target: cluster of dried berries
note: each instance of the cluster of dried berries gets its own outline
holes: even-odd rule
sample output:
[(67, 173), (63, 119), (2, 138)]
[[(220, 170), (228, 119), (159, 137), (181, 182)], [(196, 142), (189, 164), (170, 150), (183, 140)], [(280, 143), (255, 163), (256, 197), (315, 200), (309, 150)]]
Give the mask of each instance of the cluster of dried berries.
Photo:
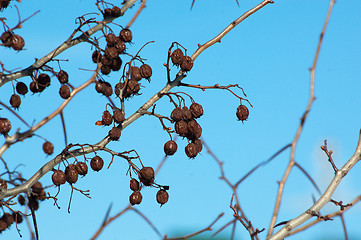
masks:
[(243, 122), (243, 121), (247, 120), (249, 115), (249, 111), (247, 107), (244, 105), (239, 105), (237, 108), (236, 115), (238, 119), (239, 120)]
[(69, 87), (66, 83), (68, 83), (69, 79), (68, 73), (66, 71), (62, 70), (57, 74), (57, 77), (59, 81), (61, 84), (61, 86), (59, 90), (59, 95), (64, 99), (66, 99), (70, 97), (71, 91)]
[[(113, 115), (107, 110), (104, 111), (102, 116), (102, 120), (96, 122), (96, 125), (101, 126), (108, 126), (112, 124), (114, 119), (114, 123), (120, 124), (125, 120), (125, 116), (123, 112), (123, 111), (116, 107), (111, 106), (113, 113)], [(109, 132), (109, 136), (111, 140), (115, 141), (119, 139), (121, 135), (121, 130), (115, 126), (113, 126), (113, 127)]]
[(3, 230), (4, 231), (9, 228), (12, 224), (16, 222), (17, 224), (22, 222), (23, 221), (23, 217), (19, 212), (7, 213), (7, 212), (3, 214), (3, 215), (0, 219), (0, 234)]
[(170, 57), (173, 64), (177, 66), (180, 66), (183, 71), (187, 71), (186, 72), (191, 70), (193, 66), (193, 61), (191, 57), (184, 55), (182, 50), (178, 48), (177, 49), (173, 51)]
[(31, 92), (35, 93), (39, 93), (43, 91), (46, 87), (50, 86), (50, 82), (51, 82), (50, 76), (44, 73), (40, 74), (39, 75), (35, 80), (30, 83), (29, 87)]
[(45, 191), (41, 183), (40, 182), (36, 182), (31, 188), (32, 192), (29, 198), (28, 199), (28, 206), (34, 210), (35, 211), (39, 209), (39, 201), (43, 201), (46, 199), (47, 199)]
[(0, 37), (1, 43), (2, 41), (3, 46), (10, 47), (17, 51), (22, 50), (25, 45), (25, 42), (23, 38), (19, 35), (13, 33), (9, 31), (5, 31)]
[(108, 97), (112, 95), (113, 94), (113, 90), (111, 85), (110, 83), (105, 81), (100, 80), (96, 82), (96, 84), (95, 88), (97, 92), (103, 94), (103, 95)]
[[(196, 157), (198, 153), (202, 151), (202, 144), (200, 139), (202, 131), (202, 129), (195, 119), (201, 117), (203, 114), (203, 109), (201, 105), (197, 103), (192, 103), (190, 108), (184, 106), (183, 108), (177, 107), (173, 110), (170, 117), (175, 123), (175, 130), (178, 135), (182, 137), (186, 137), (190, 142), (185, 148), (185, 152), (188, 157), (192, 158)], [(165, 143), (164, 147), (164, 151), (166, 155), (173, 155), (177, 150), (177, 144), (172, 140)]]
[(121, 16), (121, 9), (119, 7), (115, 6), (114, 5), (112, 9), (108, 8), (104, 9), (103, 16), (105, 18), (113, 17), (114, 18)]

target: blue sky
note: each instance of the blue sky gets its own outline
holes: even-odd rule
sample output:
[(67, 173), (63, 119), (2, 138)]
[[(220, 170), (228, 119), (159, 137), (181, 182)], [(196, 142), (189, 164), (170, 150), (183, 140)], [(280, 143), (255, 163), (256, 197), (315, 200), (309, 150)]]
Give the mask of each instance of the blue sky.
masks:
[[(198, 120), (203, 129), (202, 136), (215, 154), (223, 161), (226, 175), (232, 182), (236, 182), (253, 167), (292, 141), (309, 97), (309, 72), (328, 7), (329, 0), (310, 1), (276, 0), (274, 4), (267, 6), (236, 27), (222, 41), (203, 52), (196, 60), (193, 69), (183, 81), (190, 84), (213, 85), (239, 84), (243, 88), (253, 106), (248, 120), (244, 124), (236, 120), (235, 114), (239, 101), (227, 91), (179, 88), (173, 91), (185, 91), (203, 106), (205, 114)], [(337, 1), (334, 7), (321, 51), (316, 71), (315, 101), (296, 150), (296, 161), (308, 171), (323, 191), (333, 177), (333, 171), (320, 147), (327, 140), (337, 166), (342, 166), (354, 152), (360, 128), (361, 50), (361, 17), (360, 13), (361, 1)], [(134, 38), (128, 52), (135, 54), (142, 45), (151, 40), (156, 41), (142, 50), (142, 56), (153, 69), (152, 83), (143, 82), (142, 94), (126, 102), (127, 117), (166, 84), (165, 64), (168, 47), (175, 40), (187, 48), (189, 55), (195, 51), (198, 43), (203, 43), (212, 38), (243, 13), (256, 5), (258, 1), (240, 1), (239, 8), (234, 0), (212, 1), (197, 0), (191, 12), (191, 1), (148, 1), (147, 6), (131, 28)], [(220, 179), (219, 165), (204, 151), (195, 159), (189, 160), (183, 151), (187, 141), (178, 139), (178, 152), (167, 161), (155, 179), (161, 184), (169, 185), (170, 200), (161, 209), (155, 201), (156, 189), (143, 189), (143, 203), (136, 207), (149, 218), (163, 234), (188, 233), (204, 228), (222, 212), (226, 214), (213, 228), (217, 230), (233, 218), (230, 207), (231, 191)], [(49, 201), (41, 203), (37, 216), (41, 239), (89, 239), (101, 224), (108, 206), (112, 204), (111, 216), (127, 206), (130, 193), (126, 161), (117, 158), (110, 169), (90, 173), (76, 184), (78, 188), (90, 190), (92, 199), (88, 199), (78, 193), (74, 194), (70, 215), (66, 211), (71, 187), (63, 185), (59, 198), (60, 211)], [(93, 1), (58, 1), (50, 2), (41, 0), (36, 3), (26, 2), (16, 3), (23, 18), (40, 9), (40, 13), (24, 23), (22, 29), (15, 31), (26, 40), (25, 51), (15, 53), (9, 49), (0, 48), (0, 59), (10, 69), (26, 67), (64, 42), (75, 28), (74, 19), (82, 14), (97, 11)], [(257, 228), (268, 228), (278, 185), (289, 159), (289, 151), (285, 151), (267, 166), (259, 169), (239, 187), (240, 202), (248, 217)], [(109, 128), (95, 126), (105, 108), (107, 99), (95, 93), (93, 85), (75, 97), (64, 112), (68, 133), (68, 141), (74, 143), (96, 143), (106, 135)], [(145, 115), (125, 129), (119, 142), (109, 144), (110, 148), (119, 152), (134, 149), (139, 153), (144, 164), (155, 168), (163, 158), (163, 145), (169, 138), (157, 119)], [(286, 187), (278, 222), (288, 220), (304, 212), (318, 195), (308, 180), (297, 169), (293, 169)], [(41, 151), (42, 139), (34, 137), (11, 147), (3, 156), (11, 169), (23, 162), (20, 168), (27, 178), (50, 159)], [(52, 86), (40, 95), (26, 95), (18, 113), (30, 123), (37, 122), (56, 109), (63, 102), (58, 95), (59, 83), (52, 77)], [(108, 226), (98, 239), (158, 239), (150, 227), (133, 212), (129, 212)], [(78, 86), (90, 78), (91, 73), (78, 68), (95, 69), (91, 59), (92, 47), (83, 43), (61, 54), (57, 58), (70, 60), (60, 66), (69, 72), (71, 85)], [(338, 239), (344, 237), (340, 221), (336, 218), (288, 239)], [(333, 198), (347, 203), (360, 194), (360, 166), (356, 165), (341, 183)], [(65, 147), (59, 118), (55, 118), (37, 132), (53, 143), (57, 154)], [(349, 235), (355, 239), (361, 235), (360, 225), (361, 205), (357, 205), (344, 214)], [(169, 116), (173, 107), (166, 97), (157, 103), (157, 113)], [(18, 128), (25, 131), (26, 127), (5, 110), (0, 110), (0, 116), (11, 119), (13, 127), (11, 134)], [(0, 101), (7, 103), (12, 93), (12, 87), (9, 83), (0, 88)], [(139, 2), (115, 23), (125, 26), (138, 8)], [(11, 8), (0, 14), (6, 17), (10, 26), (17, 22), (16, 10)], [(18, 239), (15, 227), (1, 235), (5, 239)], [(122, 73), (117, 72), (103, 78), (115, 85)], [(237, 239), (248, 239), (247, 233), (239, 224), (236, 231)], [(30, 239), (26, 224), (19, 227), (25, 239)], [(42, 178), (43, 185), (51, 184), (51, 173)], [(337, 210), (330, 204), (320, 213), (324, 214)], [(100, 153), (109, 163), (110, 155)], [(224, 236), (229, 237), (230, 231), (226, 229)], [(58, 69), (58, 65), (52, 62), (51, 67)], [(111, 25), (116, 33), (121, 29)], [(29, 83), (30, 78), (22, 78), (24, 82)], [(49, 189), (54, 195), (56, 189)], [(177, 72), (173, 67), (172, 76)], [(265, 232), (259, 236), (265, 238)]]

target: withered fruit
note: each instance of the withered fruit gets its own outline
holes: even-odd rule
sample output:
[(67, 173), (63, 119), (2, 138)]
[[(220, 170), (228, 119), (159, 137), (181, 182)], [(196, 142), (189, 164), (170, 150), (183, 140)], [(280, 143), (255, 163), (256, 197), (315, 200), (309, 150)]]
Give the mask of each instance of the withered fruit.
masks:
[(140, 191), (134, 191), (130, 196), (129, 198), (129, 202), (133, 205), (140, 204), (142, 201), (142, 193), (141, 195)]
[(102, 56), (102, 54), (97, 50), (95, 50), (92, 54), (92, 61), (95, 63), (99, 62), (101, 60)]
[(199, 139), (194, 139), (193, 142), (196, 146), (198, 154), (199, 153), (202, 151), (203, 148), (202, 143), (203, 142)]
[(114, 47), (106, 47), (105, 50), (105, 54), (104, 54), (107, 58), (112, 59), (116, 58), (117, 56), (118, 58), (118, 54), (119, 54), (116, 48)]
[(114, 46), (116, 44), (117, 40), (117, 36), (115, 35), (116, 34), (110, 33), (106, 35), (106, 38), (107, 46)]
[(114, 126), (109, 132), (109, 136), (110, 140), (115, 141), (116, 141), (120, 138), (121, 134), (121, 130), (118, 128)]
[(198, 153), (196, 145), (193, 143), (189, 143), (185, 148), (185, 152), (188, 157), (190, 158), (194, 158), (196, 157)]
[(167, 202), (168, 202), (169, 197), (168, 192), (162, 189), (158, 191), (156, 195), (156, 199), (158, 203), (162, 205), (166, 203)]
[(198, 118), (202, 116), (203, 114), (203, 108), (201, 104), (196, 103), (192, 103), (189, 109), (190, 109), (191, 112), (193, 117), (196, 118)]
[(42, 147), (44, 152), (48, 155), (51, 155), (53, 153), (54, 149), (54, 147), (52, 143), (48, 141), (47, 141), (45, 142), (44, 142)]
[(71, 184), (75, 183), (78, 179), (78, 171), (77, 173), (76, 168), (74, 164), (70, 164), (66, 167), (65, 172), (65, 177), (67, 182)]
[(152, 68), (147, 64), (143, 64), (142, 66), (141, 64), (140, 71), (141, 77), (145, 78), (146, 79), (150, 79), (150, 78), (152, 75)]
[(111, 67), (110, 66), (102, 65), (100, 71), (101, 69), (101, 73), (105, 75), (107, 75), (111, 73)]
[(99, 171), (103, 168), (104, 162), (102, 158), (98, 156), (96, 156), (92, 158), (90, 162), (90, 164), (91, 168), (95, 171)]
[(164, 145), (164, 151), (166, 155), (174, 155), (177, 150), (177, 145), (175, 141), (171, 140), (167, 142)]
[(243, 121), (247, 120), (249, 115), (249, 111), (247, 107), (244, 105), (239, 105), (237, 108), (236, 115), (238, 119), (239, 120), (243, 122)]
[(17, 224), (18, 222), (18, 224), (23, 222), (23, 217), (20, 212), (13, 212), (13, 214), (12, 214), (14, 219)]
[(118, 109), (113, 109), (113, 117), (115, 122), (119, 124), (123, 122), (125, 120), (125, 116), (123, 112), (120, 109), (116, 108)]
[(12, 214), (8, 213), (4, 213), (4, 214), (1, 218), (1, 220), (5, 222), (6, 223), (8, 227), (12, 225), (14, 222), (14, 218)]
[(194, 120), (192, 120), (187, 123), (188, 131), (187, 138), (192, 140), (195, 139), (200, 138), (202, 133), (202, 129), (200, 125)]
[(70, 89), (68, 85), (62, 84), (59, 90), (59, 95), (62, 97), (60, 98), (67, 99), (70, 97), (71, 93)]
[(9, 101), (11, 106), (16, 109), (18, 109), (20, 107), (21, 103), (21, 99), (19, 95), (15, 94), (13, 94), (10, 99), (10, 101)]
[(170, 118), (176, 122), (180, 121), (181, 119), (182, 121), (183, 114), (182, 109), (178, 107), (176, 107), (172, 112), (170, 117), (172, 117)]
[(190, 71), (192, 69), (193, 65), (193, 61), (191, 57), (187, 56), (185, 56), (183, 62), (181, 64), (181, 69), (186, 72)]
[(177, 134), (183, 137), (187, 136), (188, 132), (188, 127), (187, 123), (183, 120), (176, 122), (175, 126), (175, 130)]
[(114, 5), (111, 11), (112, 18), (113, 17), (117, 17), (121, 16), (121, 9), (119, 7), (115, 6)]
[(28, 92), (28, 88), (25, 83), (21, 82), (17, 82), (16, 86), (16, 90), (18, 94), (24, 95)]
[(191, 111), (187, 108), (189, 107), (184, 106), (182, 109), (182, 117), (184, 121), (188, 121), (192, 119), (193, 117)]
[(25, 199), (23, 195), (19, 195), (18, 197), (18, 201), (21, 206), (25, 205)]
[(125, 42), (131, 42), (132, 40), (132, 32), (128, 29), (122, 29), (120, 32), (119, 36), (122, 41)]
[(0, 188), (7, 189), (7, 182), (3, 179), (0, 178)]
[(171, 56), (171, 60), (173, 64), (177, 66), (181, 65), (184, 59), (184, 55), (181, 49), (178, 48), (172, 52)]
[(140, 81), (142, 78), (140, 70), (140, 68), (135, 66), (132, 66), (130, 70), (130, 74), (131, 78), (137, 81)]
[(68, 81), (68, 79), (69, 77), (67, 72), (63, 70), (61, 70), (57, 75), (57, 77), (60, 83), (63, 84), (67, 83)]
[(107, 126), (111, 125), (111, 124), (113, 121), (113, 117), (108, 110), (107, 110), (103, 112), (102, 119), (102, 124)]
[(86, 163), (84, 162), (77, 162), (76, 166), (75, 164), (76, 171), (77, 171), (79, 175), (84, 176), (88, 173), (88, 167)]
[(54, 170), (53, 174), (52, 175), (52, 181), (54, 185), (59, 186), (65, 184), (66, 180), (66, 178), (65, 173), (61, 170)]
[(11, 129), (11, 125), (10, 121), (6, 118), (0, 118), (0, 134), (7, 134)]
[(11, 47), (15, 50), (20, 51), (18, 50), (22, 50), (25, 44), (25, 42), (23, 38), (19, 35), (18, 35), (15, 34), (10, 37), (11, 45)]
[(154, 174), (155, 176), (154, 169), (151, 167), (144, 167), (140, 170), (139, 175), (139, 179), (145, 186), (149, 186), (153, 184), (154, 182)]
[(112, 59), (111, 65), (110, 66), (111, 70), (115, 71), (119, 71), (121, 67), (122, 63), (122, 61), (120, 57), (118, 55), (116, 58)]
[(43, 73), (39, 75), (37, 79), (38, 84), (41, 86), (46, 87), (50, 86), (50, 76), (46, 74)]
[(133, 177), (130, 181), (130, 189), (133, 191), (138, 191), (140, 189), (140, 185), (138, 181), (139, 180), (137, 180), (134, 178)]

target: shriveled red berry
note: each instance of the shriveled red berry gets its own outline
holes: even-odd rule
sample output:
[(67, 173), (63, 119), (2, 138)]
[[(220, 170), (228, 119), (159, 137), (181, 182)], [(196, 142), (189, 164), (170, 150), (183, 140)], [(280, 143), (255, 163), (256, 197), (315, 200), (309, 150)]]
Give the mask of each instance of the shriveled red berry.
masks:
[(78, 173), (74, 164), (70, 164), (66, 167), (65, 172), (66, 181), (71, 184), (75, 183), (78, 179)]
[(196, 146), (198, 154), (199, 153), (201, 152), (203, 148), (202, 143), (203, 142), (199, 139), (195, 139), (194, 141), (193, 139), (193, 142)]
[(111, 125), (113, 121), (113, 117), (108, 110), (107, 110), (103, 112), (102, 120), (102, 124), (107, 126)]
[(177, 150), (177, 145), (175, 141), (171, 140), (167, 142), (164, 145), (164, 151), (166, 155), (174, 155)]
[(17, 82), (16, 86), (16, 90), (18, 94), (24, 95), (28, 92), (28, 88), (25, 83), (21, 82)]
[(114, 141), (116, 141), (120, 138), (121, 134), (121, 130), (118, 128), (114, 126), (109, 132), (109, 138)]
[(54, 149), (54, 147), (52, 143), (48, 141), (46, 141), (43, 145), (42, 147), (44, 152), (49, 155), (51, 155), (53, 153)]
[(116, 44), (114, 46), (117, 50), (119, 54), (124, 54), (125, 50), (126, 50), (126, 46), (124, 42), (118, 37), (116, 41)]
[(110, 66), (111, 70), (115, 71), (119, 71), (122, 65), (122, 61), (120, 57), (118, 55), (116, 58), (112, 59), (111, 65)]
[(182, 121), (183, 114), (182, 109), (178, 107), (176, 107), (172, 112), (170, 117), (172, 117), (170, 118), (176, 122), (180, 121), (181, 119)]
[(114, 58), (118, 57), (119, 54), (116, 48), (114, 47), (106, 47), (105, 50), (105, 54), (103, 55), (110, 59), (114, 59)]
[(102, 158), (98, 156), (96, 156), (92, 158), (90, 164), (91, 168), (95, 171), (99, 171), (103, 168), (104, 162)]
[(122, 41), (125, 42), (131, 42), (132, 40), (132, 32), (128, 29), (122, 29), (120, 32), (119, 36)]
[(63, 84), (63, 86), (62, 84), (59, 90), (59, 95), (62, 97), (60, 98), (67, 99), (70, 97), (71, 93), (70, 89), (68, 85)]
[(176, 133), (183, 137), (185, 137), (188, 133), (188, 127), (187, 123), (183, 120), (182, 120), (178, 122), (177, 121), (175, 125), (175, 129)]
[(191, 70), (193, 66), (193, 61), (191, 57), (187, 56), (185, 56), (183, 61), (181, 65), (181, 69), (184, 71), (186, 71), (186, 72)]
[(18, 50), (22, 50), (25, 44), (25, 42), (23, 38), (19, 35), (13, 34), (15, 35), (12, 35), (10, 39), (11, 43), (11, 47), (15, 50), (20, 51)]
[(192, 119), (193, 117), (191, 111), (187, 108), (189, 107), (184, 106), (182, 109), (182, 116), (183, 120), (188, 121)]
[(128, 82), (127, 89), (126, 88), (126, 93), (130, 93), (130, 95), (134, 95), (138, 93), (140, 89), (140, 85), (139, 84), (136, 80), (132, 79), (131, 78)]
[(11, 125), (10, 121), (6, 118), (0, 118), (0, 134), (7, 134), (11, 129)]
[(30, 83), (29, 88), (31, 92), (36, 93), (42, 92), (45, 88), (46, 87), (39, 85), (36, 81), (35, 83), (34, 81)]
[(139, 178), (140, 180), (145, 186), (149, 186), (154, 183), (154, 174), (155, 176), (154, 169), (151, 167), (144, 167), (140, 170), (139, 174)]
[(171, 60), (173, 64), (177, 66), (181, 65), (184, 59), (184, 55), (181, 49), (177, 48), (177, 49), (173, 51), (170, 57), (171, 57)]
[(188, 132), (187, 137), (189, 139), (195, 139), (200, 138), (202, 133), (202, 129), (200, 125), (194, 120), (192, 120), (187, 123), (188, 128)]
[(189, 143), (185, 148), (185, 152), (188, 157), (190, 158), (194, 158), (196, 157), (198, 153), (196, 145), (193, 143)]
[(125, 120), (125, 116), (123, 112), (119, 109), (113, 109), (113, 117), (115, 122), (119, 124), (123, 122)]
[(59, 72), (57, 76), (58, 79), (61, 84), (64, 84), (68, 82), (69, 77), (67, 72), (63, 70), (59, 71)]
[(142, 66), (141, 64), (140, 71), (141, 77), (148, 79), (152, 76), (152, 68), (147, 64), (143, 64)]
[(11, 37), (13, 34), (11, 32), (7, 31), (5, 32), (0, 36), (0, 40), (1, 40), (4, 46), (9, 47), (11, 46)]
[(202, 116), (203, 114), (203, 108), (201, 104), (196, 103), (192, 103), (189, 109), (190, 109), (190, 110), (192, 114), (193, 118), (198, 118)]
[(77, 162), (76, 166), (75, 164), (76, 171), (77, 171), (79, 175), (84, 176), (88, 173), (88, 167), (86, 163), (84, 162)]
[(7, 183), (4, 179), (0, 179), (0, 188), (7, 189)]
[(141, 80), (142, 78), (141, 74), (140, 69), (139, 67), (132, 66), (130, 70), (130, 74), (131, 78), (137, 81)]
[(107, 75), (111, 73), (111, 67), (110, 66), (102, 65), (100, 71), (101, 69), (101, 73), (105, 75)]
[(52, 175), (52, 181), (54, 185), (59, 186), (65, 184), (66, 180), (66, 176), (64, 172), (61, 170), (54, 170), (53, 174)]
[(244, 105), (239, 105), (237, 108), (236, 117), (237, 115), (238, 120), (242, 121), (242, 122), (248, 119), (249, 113), (249, 112), (248, 108)]
[(133, 177), (130, 181), (130, 189), (133, 191), (138, 191), (140, 189), (140, 185), (138, 181), (139, 180), (137, 180), (134, 178)]
[(140, 204), (142, 201), (142, 193), (141, 195), (140, 191), (134, 191), (130, 196), (129, 198), (129, 202), (133, 205)]
[(107, 46), (114, 46), (116, 44), (117, 40), (116, 41), (117, 37), (115, 34), (112, 33), (110, 33), (106, 35), (106, 38)]
[(19, 95), (15, 94), (13, 94), (10, 99), (10, 101), (9, 101), (11, 106), (16, 109), (20, 107), (21, 103), (21, 99)]
[(51, 83), (50, 76), (48, 75), (43, 73), (39, 75), (37, 79), (37, 81), (40, 86), (46, 87), (50, 86), (50, 81)]
[(156, 195), (156, 199), (158, 203), (162, 205), (166, 203), (167, 201), (168, 203), (169, 196), (168, 192), (162, 189), (158, 191)]

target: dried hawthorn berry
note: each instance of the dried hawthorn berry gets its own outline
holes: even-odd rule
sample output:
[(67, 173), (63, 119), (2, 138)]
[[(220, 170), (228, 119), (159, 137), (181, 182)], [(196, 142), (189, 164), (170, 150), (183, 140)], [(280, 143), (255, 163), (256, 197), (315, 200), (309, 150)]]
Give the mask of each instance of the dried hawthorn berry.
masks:
[(116, 44), (117, 40), (116, 41), (117, 37), (115, 34), (111, 33), (110, 32), (107, 36), (106, 34), (106, 38), (107, 46), (114, 46)]
[(140, 81), (142, 78), (141, 71), (139, 67), (132, 66), (130, 70), (130, 74), (131, 78), (137, 81)]
[(104, 66), (110, 66), (112, 62), (112, 58), (111, 60), (108, 56), (104, 55), (101, 57), (101, 62), (103, 65)]
[(12, 214), (14, 219), (17, 224), (18, 222), (18, 224), (23, 222), (23, 216), (18, 212), (13, 212), (13, 214)]
[(111, 96), (113, 92), (112, 85), (111, 87), (110, 83), (102, 81), (97, 81), (96, 84), (95, 88), (97, 92), (109, 97), (110, 96)]
[(243, 121), (247, 120), (248, 116), (249, 116), (249, 112), (248, 108), (244, 105), (239, 105), (237, 108), (236, 115), (238, 119), (239, 120), (243, 122)]
[(177, 145), (175, 141), (171, 140), (167, 142), (164, 145), (164, 151), (166, 155), (174, 155), (177, 150)]
[(135, 191), (130, 195), (129, 200), (129, 202), (133, 205), (140, 204), (142, 201), (142, 196), (140, 192), (141, 191)]
[(201, 137), (202, 129), (200, 125), (194, 120), (192, 120), (187, 123), (188, 131), (187, 138), (190, 139), (196, 139)]
[(6, 230), (7, 226), (8, 227), (6, 223), (2, 220), (0, 218), (0, 231), (2, 231)]
[(132, 32), (128, 29), (122, 29), (119, 34), (119, 38), (124, 42), (131, 42), (132, 40)]
[(4, 0), (0, 1), (0, 10), (7, 8), (10, 3), (11, 0)]
[(92, 54), (92, 60), (95, 64), (96, 63), (101, 60), (102, 56), (102, 54), (97, 50), (95, 50)]
[(202, 105), (201, 105), (197, 103), (192, 103), (189, 109), (190, 109), (190, 110), (192, 114), (193, 118), (198, 118), (202, 116), (203, 114), (203, 109)]
[(117, 50), (119, 54), (123, 54), (125, 52), (126, 48), (126, 46), (124, 42), (118, 37), (117, 40), (116, 44), (114, 46)]
[(181, 120), (182, 120), (183, 113), (181, 108), (177, 107), (172, 111), (171, 115), (171, 119), (175, 121), (176, 122), (180, 121)]
[(102, 158), (98, 156), (96, 156), (92, 158), (90, 162), (90, 165), (93, 170), (98, 172), (99, 171), (103, 168), (104, 162)]
[(18, 201), (21, 206), (25, 205), (25, 199), (23, 195), (19, 195), (18, 197)]
[(63, 184), (65, 184), (66, 180), (66, 176), (64, 172), (61, 170), (54, 170), (53, 174), (52, 175), (52, 181), (54, 185), (59, 186)]
[(182, 109), (182, 116), (183, 120), (188, 121), (192, 119), (193, 117), (191, 111), (187, 108), (189, 107), (184, 106)]
[(194, 158), (196, 157), (198, 153), (196, 145), (193, 143), (189, 143), (185, 148), (185, 152), (188, 157), (190, 158)]
[(39, 75), (37, 79), (38, 84), (41, 86), (46, 87), (50, 86), (50, 76), (46, 74), (43, 73)]
[(133, 177), (130, 181), (130, 189), (133, 191), (139, 191), (140, 185), (138, 181), (139, 180), (137, 180), (134, 178)]
[(42, 147), (44, 152), (49, 155), (51, 155), (53, 153), (54, 149), (54, 147), (52, 143), (48, 141), (46, 141), (43, 145)]
[(4, 179), (0, 179), (0, 188), (7, 189), (7, 184), (5, 180)]
[(71, 184), (75, 183), (78, 179), (78, 173), (74, 164), (70, 164), (66, 167), (65, 172), (65, 178), (67, 182)]
[(113, 109), (113, 117), (115, 122), (119, 124), (123, 122), (125, 120), (125, 116), (123, 112), (119, 109), (115, 109), (114, 111)]
[(36, 93), (42, 92), (45, 88), (45, 87), (40, 85), (36, 82), (31, 82), (29, 86), (31, 92)]
[(97, 81), (95, 87), (96, 91), (99, 93), (100, 93), (104, 92), (104, 88), (103, 81)]
[(39, 209), (39, 203), (37, 199), (32, 197), (30, 197), (29, 200), (28, 204), (29, 208), (33, 209), (35, 211)]
[(10, 121), (6, 118), (0, 118), (0, 134), (7, 134), (11, 129), (11, 125)]
[(175, 127), (175, 129), (176, 133), (183, 137), (185, 137), (188, 133), (188, 128), (187, 123), (183, 120), (176, 122)]
[(20, 107), (21, 103), (21, 99), (19, 95), (15, 94), (13, 94), (10, 99), (10, 101), (9, 101), (11, 106), (16, 109)]
[(120, 57), (118, 55), (116, 58), (112, 59), (111, 65), (110, 66), (111, 70), (115, 71), (119, 71), (122, 65), (122, 61)]
[(18, 94), (24, 95), (28, 92), (28, 88), (25, 83), (21, 82), (17, 82), (16, 86), (16, 90)]
[(120, 17), (121, 15), (121, 9), (119, 7), (115, 6), (114, 5), (111, 11), (111, 15), (114, 17)]
[(112, 16), (112, 10), (110, 8), (107, 8), (105, 9), (104, 10), (103, 16), (105, 18), (103, 19), (108, 18)]
[(101, 73), (105, 75), (107, 75), (111, 73), (111, 67), (110, 66), (102, 65), (101, 68)]
[(84, 162), (77, 162), (76, 166), (75, 164), (76, 171), (77, 171), (79, 175), (84, 176), (88, 173), (88, 167), (86, 163)]
[(12, 214), (8, 213), (4, 213), (4, 214), (1, 218), (1, 220), (5, 222), (6, 223), (8, 227), (12, 225), (14, 222), (14, 218)]
[(33, 192), (39, 194), (44, 190), (42, 184), (39, 182), (37, 182), (33, 184), (31, 188)]
[(131, 94), (129, 95), (134, 95), (138, 93), (140, 89), (140, 85), (139, 84), (136, 80), (132, 79), (130, 79), (129, 81), (128, 79), (127, 91), (125, 92)]
[(115, 127), (113, 127), (109, 132), (109, 136), (111, 140), (115, 141), (119, 139), (121, 135), (121, 130), (119, 128)]
[(11, 47), (15, 50), (20, 51), (18, 50), (22, 50), (25, 44), (25, 42), (23, 38), (20, 36), (15, 34), (13, 35), (12, 35), (10, 39), (11, 43)]
[(124, 83), (120, 82), (116, 84), (114, 88), (114, 91), (117, 96), (121, 95), (120, 94), (120, 91), (123, 89), (124, 85)]
[(203, 147), (202, 145), (202, 141), (200, 139), (196, 139), (192, 142), (196, 145), (197, 149), (197, 151), (198, 153), (202, 151)]
[(58, 79), (61, 84), (64, 84), (68, 82), (68, 79), (69, 77), (67, 72), (63, 70), (59, 71), (59, 72), (57, 76)]
[(154, 183), (154, 174), (155, 176), (154, 169), (151, 167), (144, 167), (140, 170), (139, 175), (139, 179), (145, 186), (149, 186)]
[(171, 60), (173, 64), (177, 66), (181, 65), (184, 59), (184, 55), (181, 49), (177, 48), (177, 49), (173, 51), (170, 57), (171, 57)]
[(180, 66), (183, 71), (187, 71), (186, 72), (191, 70), (193, 66), (193, 61), (191, 57), (187, 56), (185, 56), (183, 61), (181, 65), (182, 66)]
[(103, 112), (102, 119), (102, 124), (107, 126), (111, 125), (111, 124), (113, 121), (113, 117), (110, 113), (110, 112), (106, 110), (106, 111)]
[(152, 68), (147, 64), (143, 64), (140, 68), (140, 73), (141, 77), (148, 79), (152, 76)]
[(162, 205), (166, 203), (167, 201), (168, 203), (169, 196), (167, 192), (167, 191), (164, 190), (162, 189), (158, 191), (156, 195), (156, 199), (158, 203)]
[(59, 90), (59, 95), (62, 97), (60, 98), (67, 99), (70, 97), (71, 93), (70, 89), (68, 85), (63, 84), (63, 86), (62, 84)]
[(11, 46), (11, 37), (13, 34), (11, 32), (7, 31), (5, 32), (1, 35), (0, 39), (2, 42), (4, 46), (9, 47)]
[(116, 48), (114, 47), (106, 47), (105, 50), (105, 54), (103, 55), (110, 59), (114, 59), (114, 58), (118, 57), (118, 52)]

